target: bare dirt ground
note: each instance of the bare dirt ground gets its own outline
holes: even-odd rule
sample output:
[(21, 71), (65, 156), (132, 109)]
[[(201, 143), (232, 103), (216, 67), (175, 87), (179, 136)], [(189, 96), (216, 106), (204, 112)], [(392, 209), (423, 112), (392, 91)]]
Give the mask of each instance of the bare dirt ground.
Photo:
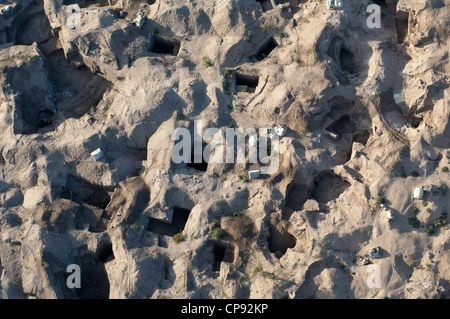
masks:
[[(449, 176), (450, 156), (449, 57), (448, 28), (450, 1), (375, 1), (381, 8), (381, 28), (367, 27), (369, 1), (344, 0), (342, 8), (329, 9), (325, 1), (301, 0), (203, 0), (185, 1), (163, 0), (0, 0), (0, 297), (5, 298), (423, 298), (449, 298), (450, 282)], [(195, 120), (202, 120), (204, 128), (266, 128), (275, 123), (287, 125), (288, 131), (280, 140), (278, 172), (250, 181), (248, 171), (260, 168), (260, 164), (174, 163), (172, 132), (181, 126), (193, 132)], [(68, 264), (81, 265), (82, 289), (69, 289), (66, 284)], [(422, 199), (412, 198), (416, 187), (427, 189)], [(100, 147), (104, 155), (96, 161), (90, 154)], [(371, 283), (373, 266), (377, 266), (379, 277)], [(379, 247), (379, 257), (370, 255), (368, 251)]]

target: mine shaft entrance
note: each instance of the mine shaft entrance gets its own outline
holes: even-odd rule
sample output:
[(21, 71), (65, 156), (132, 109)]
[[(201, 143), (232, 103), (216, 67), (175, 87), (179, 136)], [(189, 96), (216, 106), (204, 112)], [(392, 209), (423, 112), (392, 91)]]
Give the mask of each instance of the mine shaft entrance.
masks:
[(153, 53), (177, 56), (181, 45), (179, 41), (174, 39), (166, 39), (154, 34), (153, 33), (152, 39), (150, 43), (149, 51)]
[(365, 130), (360, 132), (354, 136), (353, 141), (356, 142), (360, 143), (364, 145), (366, 145), (371, 135), (369, 130)]
[(212, 269), (215, 273), (216, 272), (220, 271), (222, 261), (223, 262), (234, 263), (234, 247), (231, 245), (218, 242), (214, 241), (213, 244), (213, 253), (214, 257)]
[(66, 183), (65, 187), (61, 195), (62, 198), (71, 200), (77, 203), (81, 204), (85, 203), (102, 209), (106, 208), (110, 201), (110, 196), (109, 192), (113, 192), (113, 187), (108, 187), (97, 185), (92, 184), (85, 180), (80, 177), (69, 176)]
[(304, 203), (306, 202), (309, 196), (309, 190), (306, 186), (299, 184), (294, 184), (288, 191), (287, 196), (286, 205), (291, 211), (288, 213), (283, 212), (283, 219), (288, 220), (294, 211), (301, 211), (303, 208)]
[(173, 209), (173, 215), (171, 223), (170, 223), (153, 218), (149, 218), (149, 223), (147, 229), (148, 231), (153, 232), (158, 234), (172, 237), (173, 236), (183, 231), (189, 217), (191, 211), (188, 209), (181, 208), (176, 205)]
[(405, 40), (405, 38), (408, 33), (409, 14), (408, 12), (398, 11), (396, 17), (397, 37), (397, 43), (399, 44), (403, 44)]
[(104, 242), (101, 242), (98, 246), (96, 253), (96, 258), (102, 262), (102, 263), (106, 263), (115, 259), (113, 251), (112, 243), (108, 241)]
[(338, 121), (337, 120), (333, 126), (333, 131), (339, 134), (339, 135), (346, 134), (352, 134), (356, 132), (357, 130), (355, 125), (351, 119), (349, 115), (344, 115)]
[(259, 77), (257, 76), (248, 75), (237, 72), (236, 71), (235, 78), (236, 91), (241, 92), (254, 93), (259, 83)]
[(254, 56), (254, 57), (257, 61), (261, 61), (268, 57), (271, 52), (276, 48), (278, 47), (278, 44), (276, 40), (271, 36), (263, 42), (259, 48), (257, 50)]
[(269, 230), (270, 236), (268, 239), (268, 244), (270, 252), (274, 253), (277, 258), (281, 258), (287, 251), (288, 248), (294, 248), (296, 244), (296, 240), (294, 236), (289, 233), (284, 229), (280, 229), (271, 221), (268, 226), (269, 226)]
[(273, 9), (273, 8), (272, 4), (270, 0), (256, 0), (256, 2), (260, 3), (262, 10), (265, 12)]
[(202, 172), (206, 172), (208, 168), (208, 163), (206, 159), (204, 157), (203, 153), (206, 146), (206, 144), (203, 144), (202, 146), (201, 163), (200, 161), (196, 161), (195, 156), (194, 150), (194, 146), (192, 146), (191, 151), (191, 159), (190, 163), (187, 164), (187, 167), (193, 168), (197, 170)]
[(340, 61), (341, 69), (346, 72), (350, 74), (356, 74), (355, 54), (344, 47), (342, 47), (340, 51), (340, 58), (339, 56)]

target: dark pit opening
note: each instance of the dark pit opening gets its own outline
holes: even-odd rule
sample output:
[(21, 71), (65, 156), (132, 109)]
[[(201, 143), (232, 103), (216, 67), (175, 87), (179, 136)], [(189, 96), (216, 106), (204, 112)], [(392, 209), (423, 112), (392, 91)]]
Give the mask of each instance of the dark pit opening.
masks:
[(396, 15), (396, 19), (397, 37), (397, 43), (399, 44), (403, 44), (406, 36), (408, 34), (408, 30), (409, 12), (398, 11)]
[(259, 78), (258, 76), (254, 76), (242, 74), (237, 72), (235, 76), (235, 83), (237, 91), (241, 91), (250, 93), (254, 93), (259, 83)]
[(343, 112), (350, 112), (351, 108), (355, 105), (355, 101), (347, 99), (341, 96), (334, 96), (329, 102), (329, 104), (332, 110), (336, 112), (336, 111)]
[(149, 223), (147, 229), (148, 231), (153, 232), (158, 234), (172, 237), (176, 234), (184, 230), (185, 225), (189, 217), (190, 211), (189, 209), (186, 209), (175, 206), (173, 209), (173, 215), (171, 223), (169, 223), (153, 218), (149, 218)]
[(71, 200), (77, 203), (82, 204), (88, 204), (102, 209), (106, 208), (110, 201), (110, 196), (109, 192), (113, 192), (113, 187), (106, 187), (89, 183), (89, 182), (79, 177), (69, 176), (66, 183), (65, 187), (61, 195), (62, 198)]
[(411, 126), (411, 127), (416, 128), (422, 123), (423, 119), (423, 118), (415, 116), (414, 114), (411, 114), (409, 118), (408, 117), (408, 121)]
[(273, 9), (273, 8), (272, 4), (270, 0), (256, 0), (256, 2), (260, 3), (261, 7), (264, 12)]
[[(299, 7), (300, 0), (274, 0), (275, 4), (280, 7), (283, 17), (287, 19), (292, 19), (295, 13), (299, 11), (298, 5)], [(284, 6), (279, 6), (282, 5)]]
[(337, 37), (332, 40), (328, 49), (327, 54), (329, 56), (339, 65), (339, 69), (336, 69), (334, 72), (337, 78), (341, 84), (346, 86), (350, 84), (350, 80), (344, 72), (346, 72), (350, 74), (354, 74), (355, 67), (354, 54), (350, 51), (344, 47), (343, 40)]
[(278, 46), (278, 44), (274, 38), (275, 37), (270, 37), (263, 42), (256, 52), (254, 56), (257, 61), (261, 61), (268, 57), (271, 52)]
[(24, 125), (21, 131), (15, 129), (15, 133), (22, 134), (30, 134), (37, 133), (39, 129), (46, 127), (51, 125), (56, 118), (55, 113), (51, 110), (47, 108), (39, 108), (39, 106), (32, 102), (26, 102), (30, 100), (24, 96), (21, 104), (19, 101), (18, 105), (20, 105), (23, 118)]
[(38, 129), (48, 126), (50, 126), (52, 123), (56, 118), (56, 116), (54, 112), (50, 110), (46, 109), (39, 112), (38, 115), (36, 127)]
[(86, 253), (82, 256), (80, 265), (81, 271), (81, 288), (75, 289), (76, 295), (81, 299), (109, 299), (110, 286), (109, 279), (105, 267), (104, 263), (99, 260), (94, 254), (90, 253)]
[(271, 223), (269, 223), (269, 230), (270, 236), (268, 239), (269, 248), (270, 252), (274, 253), (277, 258), (281, 258), (287, 251), (288, 248), (294, 248), (296, 244), (296, 240), (294, 236), (284, 230), (281, 231), (275, 226)]
[[(20, 68), (7, 68), (4, 75), (10, 85), (10, 90), (15, 93), (13, 98), (15, 103), (14, 114), (15, 119), (13, 125), (14, 134), (31, 134), (38, 133), (38, 130), (52, 124), (56, 117), (52, 103), (47, 96), (47, 90), (44, 89), (40, 83), (36, 84), (36, 79), (33, 83), (26, 68)], [(46, 81), (44, 75), (39, 79), (40, 74), (38, 73), (37, 77), (39, 82), (42, 80)], [(34, 63), (32, 58), (30, 64)]]
[(213, 249), (214, 259), (212, 269), (215, 273), (216, 272), (220, 271), (221, 262), (225, 262), (232, 263), (234, 262), (234, 248), (232, 245), (228, 245), (218, 242), (213, 242)]
[[(53, 34), (49, 21), (42, 7), (42, 1), (35, 1), (36, 5), (29, 10), (35, 12), (22, 23), (16, 34), (16, 44), (25, 45), (30, 45), (36, 42), (40, 50), (46, 57), (46, 65), (48, 68), (48, 79), (46, 96), (56, 107), (46, 106), (47, 109), (51, 109), (51, 113), (56, 109), (60, 112), (63, 112), (66, 118), (71, 117), (79, 118), (101, 101), (106, 90), (111, 87), (111, 83), (99, 75), (94, 73), (83, 65), (79, 66), (70, 62), (66, 57), (63, 49), (58, 49), (58, 37)], [(42, 121), (37, 125), (41, 127), (50, 125), (51, 120), (46, 121)], [(43, 117), (56, 119), (56, 115), (47, 112)], [(82, 57), (75, 54), (77, 60), (82, 62)], [(31, 92), (36, 100), (36, 92)], [(35, 113), (31, 113), (34, 118), (38, 118)], [(20, 84), (24, 87), (32, 87), (29, 85)], [(83, 6), (82, 0), (79, 6)], [(40, 104), (43, 98), (39, 98)], [(77, 1), (71, 1), (70, 2), (77, 3)]]
[(348, 115), (343, 115), (339, 120), (334, 123), (333, 127), (333, 131), (340, 135), (345, 134), (352, 134), (356, 132), (356, 126)]
[(314, 188), (311, 193), (311, 197), (317, 201), (322, 203), (326, 203), (335, 199), (339, 197), (351, 184), (341, 177), (332, 172), (326, 172), (321, 174), (314, 179)]
[[(109, 0), (63, 0), (63, 4), (66, 5), (78, 4), (81, 7), (79, 8), (84, 8), (89, 6), (94, 5), (101, 7), (109, 6), (110, 4)], [(116, 1), (112, 0), (110, 5), (114, 5)]]
[(381, 7), (385, 7), (386, 5), (386, 1), (384, 0), (373, 0), (373, 2)]
[(306, 202), (309, 196), (309, 189), (305, 186), (298, 184), (294, 184), (292, 188), (288, 191), (287, 201), (286, 205), (294, 211), (301, 211), (303, 208), (304, 203)]
[(103, 263), (106, 263), (115, 259), (113, 252), (112, 242), (101, 242), (98, 247), (96, 252), (96, 256), (98, 260), (99, 260)]
[(179, 41), (175, 39), (166, 39), (154, 34), (153, 34), (149, 49), (149, 51), (153, 53), (169, 55), (176, 56), (178, 55), (180, 47), (180, 41)]
[(15, 37), (15, 45), (30, 45), (34, 43), (40, 44), (46, 41), (52, 37), (52, 33), (50, 24), (48, 19), (43, 9), (42, 4), (38, 4), (36, 0), (36, 4), (31, 7), (29, 11), (34, 11), (35, 13), (25, 17), (25, 16), (15, 19), (13, 26), (17, 25), (17, 29)]
[(340, 52), (340, 61), (341, 69), (346, 72), (350, 74), (356, 74), (355, 54), (342, 46)]
[(395, 129), (404, 125), (406, 125), (407, 121), (405, 114), (402, 109), (400, 105), (396, 103), (392, 92), (388, 91), (380, 93), (380, 100), (379, 107), (382, 114), (389, 126)]
[(360, 143), (364, 145), (366, 145), (368, 140), (370, 137), (370, 132), (369, 130), (365, 130), (361, 132), (360, 132), (354, 136), (353, 141), (356, 142)]
[(124, 11), (121, 9), (112, 9), (110, 10), (111, 14), (112, 14), (116, 17), (121, 19), (125, 19), (128, 15), (128, 12)]
[(98, 105), (105, 93), (112, 85), (111, 83), (99, 75), (92, 72), (89, 68), (84, 65), (80, 66), (75, 65), (65, 58), (63, 49), (57, 49), (47, 56), (49, 63), (49, 67), (50, 91), (57, 110), (63, 112), (66, 118), (79, 118), (88, 112), (92, 108)]

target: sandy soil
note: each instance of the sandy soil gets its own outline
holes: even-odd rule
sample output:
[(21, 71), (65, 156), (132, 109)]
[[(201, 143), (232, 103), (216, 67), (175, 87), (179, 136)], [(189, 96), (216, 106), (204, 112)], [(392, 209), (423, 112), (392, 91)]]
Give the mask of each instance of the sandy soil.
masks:
[[(448, 29), (450, 1), (374, 1), (381, 6), (381, 28), (367, 28), (369, 1), (343, 1), (343, 7), (330, 10), (323, 1), (291, 0), (198, 0), (190, 1), (156, 0), (0, 0), (0, 297), (9, 298), (449, 298), (450, 282), (449, 176), (450, 152)], [(195, 120), (202, 120), (204, 128), (266, 128), (274, 123), (285, 124), (289, 130), (280, 140), (278, 172), (249, 181), (248, 171), (260, 168), (261, 164), (177, 164), (170, 158), (175, 144), (170, 135), (178, 127), (193, 132)], [(82, 265), (82, 289), (68, 289), (66, 268), (70, 263)], [(413, 199), (414, 188), (428, 186), (423, 199)], [(90, 154), (100, 147), (104, 155), (96, 161)], [(379, 248), (379, 257), (368, 254), (372, 248)]]

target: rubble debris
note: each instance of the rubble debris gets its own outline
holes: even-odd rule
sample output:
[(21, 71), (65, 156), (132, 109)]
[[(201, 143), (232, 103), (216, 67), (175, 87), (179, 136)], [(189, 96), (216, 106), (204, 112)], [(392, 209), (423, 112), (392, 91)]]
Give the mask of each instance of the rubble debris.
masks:
[(380, 249), (382, 248), (378, 247), (374, 247), (376, 248), (369, 249), (366, 256), (373, 259), (378, 258), (382, 257), (381, 256), (381, 252)]

